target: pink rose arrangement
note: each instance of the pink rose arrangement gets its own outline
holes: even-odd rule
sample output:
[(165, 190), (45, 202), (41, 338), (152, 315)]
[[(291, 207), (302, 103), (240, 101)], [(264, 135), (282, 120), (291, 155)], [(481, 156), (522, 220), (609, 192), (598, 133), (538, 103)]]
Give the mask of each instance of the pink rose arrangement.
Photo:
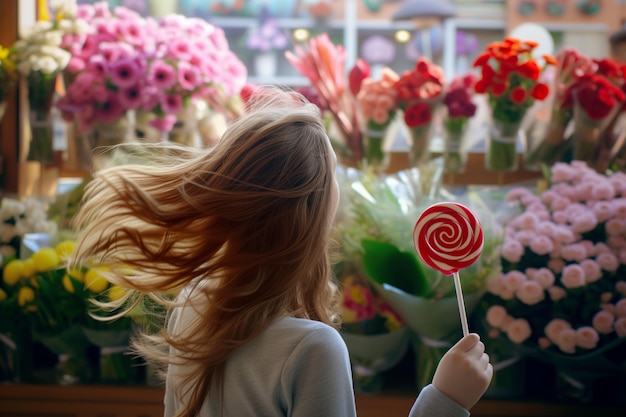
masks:
[(522, 211), (507, 222), (501, 251), (502, 271), (498, 277), (489, 282), (485, 318), (491, 330), (490, 336), (504, 335), (511, 343), (536, 349), (542, 352), (574, 356), (599, 352), (626, 340), (626, 174), (620, 172), (607, 175), (600, 174), (579, 160), (569, 164), (560, 162), (551, 167), (550, 186), (538, 195), (524, 188), (515, 188), (508, 193), (506, 200), (519, 206)]
[(384, 149), (385, 135), (387, 129), (395, 117), (397, 106), (397, 92), (394, 87), (399, 78), (397, 74), (389, 68), (383, 68), (380, 79), (365, 78), (360, 85), (356, 98), (358, 102), (361, 117), (365, 126), (363, 130), (363, 168), (379, 172), (386, 166), (385, 158), (386, 154)]
[(239, 93), (245, 82), (247, 75), (245, 66), (230, 50), (223, 30), (201, 19), (170, 15), (160, 19), (144, 18), (132, 10), (121, 7), (110, 9), (106, 1), (92, 5), (84, 4), (78, 7), (77, 16), (88, 22), (92, 30), (85, 34), (69, 34), (64, 37), (63, 46), (73, 55), (67, 68), (69, 84), (66, 88), (66, 95), (57, 102), (67, 120), (75, 121), (80, 132), (89, 132), (96, 125), (113, 123), (126, 115), (130, 111), (152, 113), (150, 125), (163, 132), (171, 131), (180, 114), (196, 100), (205, 100), (218, 111), (227, 111), (230, 99)]

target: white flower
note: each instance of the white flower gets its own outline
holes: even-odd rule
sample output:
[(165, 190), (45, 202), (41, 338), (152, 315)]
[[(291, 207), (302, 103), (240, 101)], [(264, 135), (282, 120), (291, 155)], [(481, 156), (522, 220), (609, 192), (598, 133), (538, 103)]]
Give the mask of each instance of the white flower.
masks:
[(50, 7), (55, 15), (60, 15), (64, 18), (71, 18), (75, 16), (77, 12), (77, 5), (76, 0), (50, 0)]

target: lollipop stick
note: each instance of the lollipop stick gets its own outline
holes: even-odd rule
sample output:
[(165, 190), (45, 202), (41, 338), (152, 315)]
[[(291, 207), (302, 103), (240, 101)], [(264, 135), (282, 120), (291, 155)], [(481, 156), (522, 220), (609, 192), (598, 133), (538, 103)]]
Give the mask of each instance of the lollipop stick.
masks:
[(467, 336), (469, 333), (467, 318), (461, 286), (459, 273), (454, 271), (453, 275), (456, 292), (459, 310), (461, 321), (463, 333), (464, 336)]

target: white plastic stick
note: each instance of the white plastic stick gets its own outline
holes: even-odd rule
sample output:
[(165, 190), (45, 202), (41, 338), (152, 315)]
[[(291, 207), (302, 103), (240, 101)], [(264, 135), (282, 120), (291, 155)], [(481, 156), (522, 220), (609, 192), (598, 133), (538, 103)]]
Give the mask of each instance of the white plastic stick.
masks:
[(461, 286), (459, 273), (454, 271), (453, 276), (456, 292), (458, 304), (461, 321), (463, 333), (464, 336), (467, 336), (469, 334), (469, 330), (467, 318)]

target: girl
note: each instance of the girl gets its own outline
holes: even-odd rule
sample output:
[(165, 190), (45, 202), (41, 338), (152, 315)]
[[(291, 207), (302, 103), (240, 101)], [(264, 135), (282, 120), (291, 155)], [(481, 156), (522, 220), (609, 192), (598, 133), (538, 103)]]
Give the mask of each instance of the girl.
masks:
[[(85, 261), (110, 267), (107, 279), (130, 290), (115, 308), (132, 299), (134, 294), (146, 294), (158, 300), (169, 309), (168, 326), (158, 335), (145, 335), (134, 343), (140, 355), (166, 365), (165, 416), (235, 416), (350, 417), (356, 415), (348, 351), (339, 333), (337, 288), (331, 277), (331, 230), (340, 195), (334, 174), (337, 161), (318, 108), (296, 93), (265, 88), (248, 106), (246, 114), (232, 123), (214, 149), (170, 148), (167, 156), (158, 158), (157, 164), (119, 166), (98, 171), (86, 191), (81, 210), (75, 218), (78, 234), (73, 263)], [(466, 416), (488, 386), (492, 370), (482, 344), (474, 333), (462, 339), (443, 357), (432, 384), (420, 392), (410, 416)], [(175, 300), (166, 296), (177, 292)]]

